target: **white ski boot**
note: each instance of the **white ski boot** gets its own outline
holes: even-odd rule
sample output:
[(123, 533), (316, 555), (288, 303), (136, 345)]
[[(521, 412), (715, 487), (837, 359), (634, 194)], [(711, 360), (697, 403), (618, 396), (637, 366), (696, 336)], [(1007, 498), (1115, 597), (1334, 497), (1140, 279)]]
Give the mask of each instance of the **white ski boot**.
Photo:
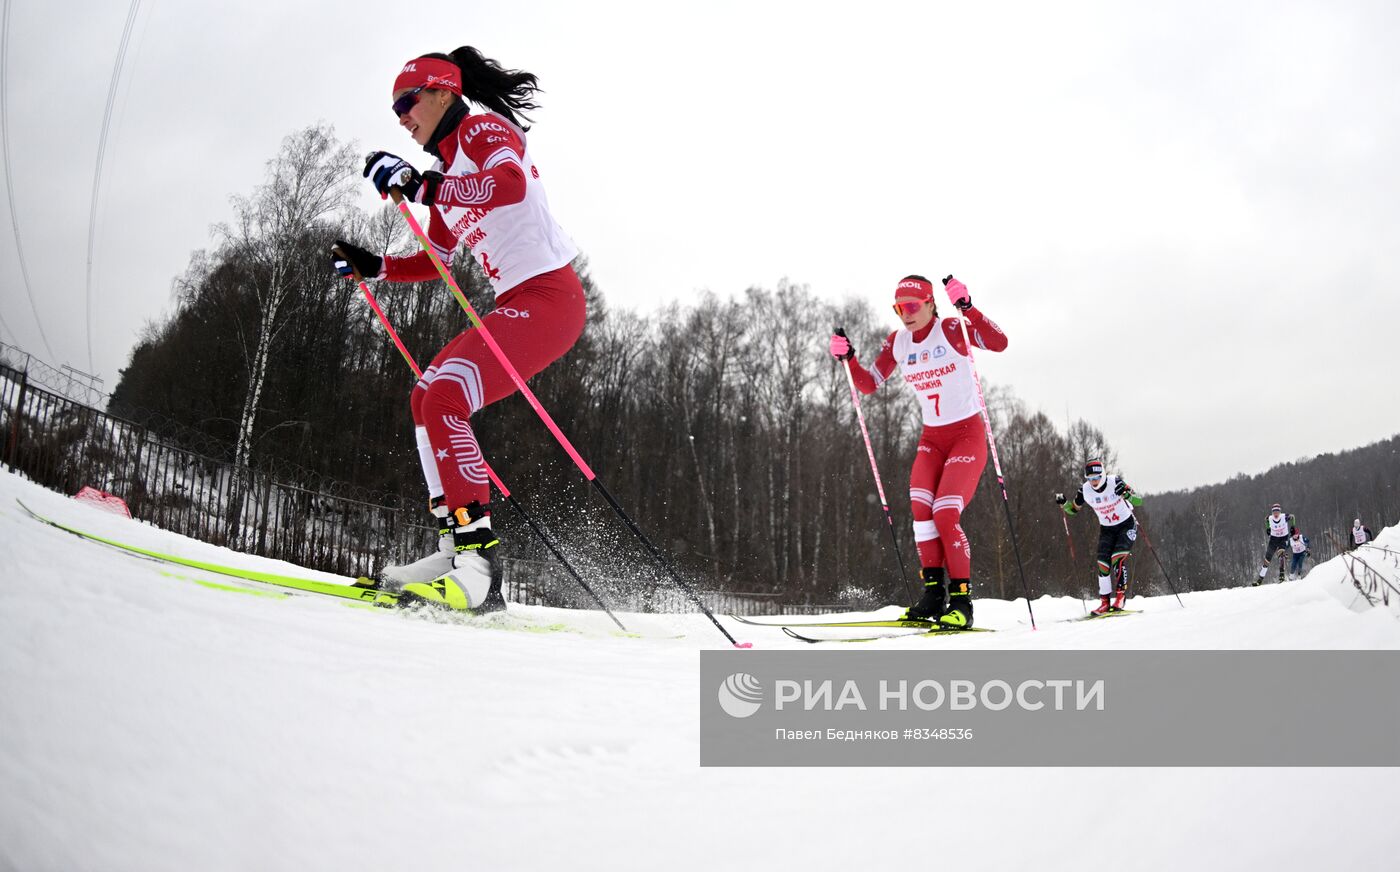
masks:
[(443, 497), (436, 497), (430, 503), (430, 510), (437, 519), (439, 527), (436, 551), (427, 556), (405, 564), (384, 566), (378, 575), (378, 588), (391, 592), (401, 591), (407, 584), (431, 581), (451, 571), (453, 567), (452, 561), (455, 551), (453, 535), (455, 524)]
[(490, 525), (490, 517), (479, 503), (474, 501), (466, 507), (456, 511), (452, 537), (454, 553), (447, 571), (430, 581), (414, 582), (404, 585), (400, 597), (400, 605), (421, 602), (453, 610), (465, 610), (480, 614), (503, 610), (506, 606), (501, 589), (501, 574), (495, 550), (500, 543)]

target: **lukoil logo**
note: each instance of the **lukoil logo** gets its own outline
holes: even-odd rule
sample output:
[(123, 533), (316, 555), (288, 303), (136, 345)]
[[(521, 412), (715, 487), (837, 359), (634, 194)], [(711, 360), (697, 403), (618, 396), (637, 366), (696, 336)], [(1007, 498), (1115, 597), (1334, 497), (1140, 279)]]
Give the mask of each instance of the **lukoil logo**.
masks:
[(718, 691), (718, 700), (724, 711), (732, 717), (745, 718), (757, 712), (761, 706), (763, 696), (761, 684), (754, 676), (746, 673), (734, 673), (727, 677), (721, 684)]

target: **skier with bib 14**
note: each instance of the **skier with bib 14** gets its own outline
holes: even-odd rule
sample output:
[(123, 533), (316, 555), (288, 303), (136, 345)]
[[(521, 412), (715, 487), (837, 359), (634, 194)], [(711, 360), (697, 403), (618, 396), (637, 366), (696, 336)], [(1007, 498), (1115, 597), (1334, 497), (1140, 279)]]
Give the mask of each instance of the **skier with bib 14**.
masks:
[(1056, 494), (1055, 501), (1067, 515), (1073, 516), (1082, 507), (1087, 505), (1095, 511), (1100, 525), (1100, 535), (1097, 552), (1098, 591), (1102, 602), (1090, 614), (1097, 616), (1123, 610), (1129, 579), (1129, 562), (1137, 534), (1137, 523), (1133, 509), (1144, 502), (1126, 482), (1116, 475), (1106, 474), (1102, 460), (1090, 460), (1084, 467), (1085, 480), (1080, 490), (1068, 499), (1062, 494)]

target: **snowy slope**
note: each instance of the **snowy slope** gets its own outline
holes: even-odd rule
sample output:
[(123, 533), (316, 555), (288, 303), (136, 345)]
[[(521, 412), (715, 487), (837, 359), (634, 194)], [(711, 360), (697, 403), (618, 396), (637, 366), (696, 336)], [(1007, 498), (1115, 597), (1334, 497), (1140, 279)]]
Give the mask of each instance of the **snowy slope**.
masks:
[[(698, 768), (697, 650), (728, 646), (704, 617), (620, 615), (634, 635), (623, 636), (599, 613), (516, 607), (508, 629), (419, 618), (267, 589), (129, 556), (39, 524), (20, 511), (14, 498), (113, 538), (185, 555), (306, 575), (283, 564), (237, 555), (102, 513), (2, 473), (0, 477), (0, 533), (5, 571), (0, 581), (0, 869), (772, 869), (910, 865), (911, 852), (953, 850), (958, 869), (1387, 868), (1400, 842), (1393, 825), (1320, 833), (1319, 809), (1397, 807), (1400, 782), (1390, 770), (706, 769)], [(1088, 624), (1062, 622), (1084, 613), (1079, 600), (1038, 601), (1032, 632), (1023, 602), (978, 601), (978, 621), (1000, 633), (876, 643), (888, 648), (1400, 648), (1400, 622), (1383, 610), (1358, 605), (1335, 561), (1300, 583), (1185, 595), (1132, 602), (1144, 615)], [(728, 624), (757, 648), (810, 647), (769, 630)], [(1400, 549), (1393, 529), (1380, 542)]]

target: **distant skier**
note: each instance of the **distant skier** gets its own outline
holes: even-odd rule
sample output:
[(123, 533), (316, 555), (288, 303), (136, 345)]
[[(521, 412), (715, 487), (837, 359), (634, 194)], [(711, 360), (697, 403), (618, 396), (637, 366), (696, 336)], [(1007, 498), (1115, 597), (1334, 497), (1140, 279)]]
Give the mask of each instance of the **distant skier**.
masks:
[[(406, 62), (392, 85), (392, 110), (402, 128), (437, 161), (424, 173), (396, 155), (377, 150), (368, 157), (363, 173), (383, 197), (396, 189), (408, 200), (430, 208), (427, 237), (442, 262), (450, 265), (458, 244), (464, 240), (496, 293), (496, 306), (482, 320), (519, 375), (527, 380), (567, 352), (580, 336), (585, 320), (585, 294), (571, 263), (578, 251), (553, 218), (526, 140), (523, 112), (536, 109), (533, 98), (538, 89), (534, 74), (506, 69), (468, 45), (447, 54), (431, 53)], [(515, 384), (477, 329), (466, 329), (438, 352), (411, 393), (411, 412), (431, 510), (439, 527), (438, 549), (431, 555), (408, 564), (382, 568), (379, 585), (404, 591), (400, 601), (415, 598), (451, 608), (489, 611), (504, 608), (497, 552), (499, 541), (491, 528), (489, 480), (471, 419), (476, 412), (516, 391)], [(382, 257), (348, 242), (336, 241), (334, 266), (342, 275), (396, 282), (419, 282), (438, 278), (427, 253)], [(473, 115), (468, 100), (482, 111)]]
[[(923, 428), (910, 477), (913, 529), (920, 560), (923, 597), (906, 612), (907, 619), (932, 620), (951, 628), (973, 627), (973, 610), (970, 582), (970, 546), (959, 519), (973, 495), (986, 462), (987, 444), (978, 395), (959, 319), (938, 317), (931, 280), (911, 274), (897, 284), (894, 309), (905, 327), (887, 336), (869, 372), (855, 358), (855, 350), (845, 336), (832, 335), (829, 352), (839, 360), (849, 360), (854, 383), (863, 394), (871, 394), (899, 370), (902, 380), (915, 392), (922, 411)], [(989, 351), (1003, 351), (1009, 342), (1000, 328), (973, 306), (964, 283), (950, 277), (944, 283), (952, 305), (962, 313), (973, 345)]]
[[(1273, 560), (1290, 549), (1289, 540), (1296, 530), (1296, 520), (1293, 515), (1284, 513), (1280, 504), (1273, 504), (1266, 520), (1266, 528), (1269, 536), (1263, 562), (1258, 571), (1258, 578), (1253, 582), (1253, 586), (1261, 585), (1268, 572), (1269, 567)], [(1285, 581), (1285, 565), (1280, 559), (1279, 572), (1279, 582)]]
[(1290, 536), (1289, 543), (1292, 553), (1291, 563), (1289, 571), (1289, 580), (1296, 580), (1302, 578), (1302, 569), (1305, 558), (1310, 555), (1309, 540), (1299, 531), (1295, 530)]
[(1372, 541), (1374, 538), (1369, 528), (1363, 525), (1360, 518), (1355, 518), (1350, 533), (1350, 538), (1347, 551), (1353, 550), (1357, 547)]
[(1133, 545), (1137, 537), (1137, 523), (1132, 509), (1144, 502), (1125, 481), (1115, 475), (1106, 474), (1102, 460), (1092, 460), (1085, 464), (1085, 482), (1070, 500), (1063, 494), (1056, 494), (1055, 501), (1067, 515), (1074, 516), (1081, 507), (1088, 505), (1095, 511), (1101, 527), (1097, 553), (1098, 589), (1102, 601), (1090, 614), (1099, 615), (1122, 610), (1129, 582), (1129, 562)]

